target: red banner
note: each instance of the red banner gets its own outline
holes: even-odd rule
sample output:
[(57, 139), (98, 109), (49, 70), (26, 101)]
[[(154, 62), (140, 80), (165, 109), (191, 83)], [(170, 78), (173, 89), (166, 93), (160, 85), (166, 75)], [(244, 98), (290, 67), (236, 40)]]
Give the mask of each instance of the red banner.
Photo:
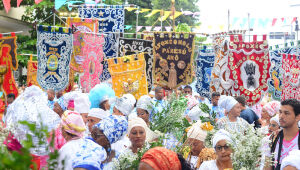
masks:
[(253, 42), (244, 42), (241, 36), (235, 37), (231, 36), (231, 41), (229, 45), (229, 49), (230, 49), (228, 58), (229, 68), (231, 72), (230, 77), (234, 82), (233, 88), (235, 96), (243, 96), (246, 98), (248, 106), (251, 106), (259, 102), (263, 95), (268, 89), (267, 80), (270, 78), (269, 71), (271, 64), (270, 64), (268, 48), (268, 43), (266, 40), (266, 36), (263, 36), (263, 41), (256, 41), (257, 37), (253, 35)]
[(282, 91), (281, 100), (284, 100), (294, 98), (300, 100), (300, 56), (293, 55), (289, 54), (282, 54), (282, 59), (283, 79), (283, 86)]

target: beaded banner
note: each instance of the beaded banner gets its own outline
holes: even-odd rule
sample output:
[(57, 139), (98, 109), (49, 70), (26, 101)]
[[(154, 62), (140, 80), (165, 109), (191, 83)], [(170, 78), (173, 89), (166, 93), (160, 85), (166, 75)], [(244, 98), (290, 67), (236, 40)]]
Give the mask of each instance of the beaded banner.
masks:
[(98, 32), (98, 20), (92, 19), (71, 18), (67, 18), (67, 23), (68, 27), (71, 27), (75, 29), (75, 32), (73, 32), (73, 51), (70, 66), (70, 68), (77, 72), (83, 72), (82, 63), (84, 60), (84, 56), (81, 55), (81, 50), (84, 45), (83, 36), (85, 32)]
[(213, 50), (204, 49), (202, 50), (201, 50), (199, 55), (196, 61), (197, 66), (196, 67), (196, 75), (197, 79), (196, 86), (197, 92), (201, 95), (199, 96), (207, 97), (209, 100), (211, 97), (210, 92), (210, 88), (211, 74), (214, 64), (215, 54)]
[(40, 86), (44, 89), (52, 89), (56, 91), (64, 90), (67, 86), (69, 82), (69, 74), (70, 70), (69, 65), (73, 47), (73, 38), (70, 28), (68, 33), (63, 33), (63, 29), (60, 27), (58, 32), (51, 32), (51, 27), (48, 27), (48, 31), (44, 31), (42, 26), (39, 26), (37, 33), (37, 49), (38, 61), (37, 80)]
[(240, 34), (237, 38), (232, 35), (230, 36), (229, 53), (228, 58), (229, 68), (231, 72), (230, 77), (234, 82), (233, 88), (236, 96), (243, 96), (246, 98), (248, 106), (252, 106), (259, 102), (263, 96), (268, 90), (268, 85), (267, 83), (270, 77), (269, 73), (270, 65), (271, 67), (269, 56), (268, 43), (265, 36), (263, 36), (263, 41), (257, 41), (257, 36), (253, 35), (253, 42), (244, 42)]
[(212, 70), (211, 77), (210, 88), (210, 92), (218, 92), (224, 95), (232, 95), (232, 87), (234, 83), (233, 82), (229, 77), (230, 73), (230, 71), (228, 67), (228, 43), (229, 42), (225, 41), (225, 36), (220, 36), (222, 37), (215, 37), (213, 43), (214, 44), (215, 56), (214, 66)]
[(137, 100), (142, 96), (148, 94), (146, 73), (145, 64), (144, 53), (140, 53), (140, 54), (121, 57), (116, 58), (108, 59), (109, 70), (112, 76), (112, 83), (116, 96), (121, 97), (123, 94), (130, 93), (135, 96)]
[(191, 33), (174, 33), (154, 32), (154, 57), (153, 74), (153, 78), (154, 84), (158, 85), (162, 87), (167, 87), (171, 89), (177, 88), (178, 86), (190, 84), (193, 80), (192, 73), (192, 68), (194, 52), (194, 40), (195, 34)]
[(293, 98), (299, 100), (300, 100), (300, 57), (299, 55), (283, 54), (282, 55), (282, 59), (283, 79), (283, 85), (281, 99), (282, 101), (287, 99), (291, 99)]
[[(79, 17), (84, 18), (96, 18), (98, 19), (99, 27), (98, 29), (99, 33), (104, 33), (105, 37), (105, 43), (103, 47), (103, 50), (105, 55), (104, 57), (105, 59), (117, 57), (119, 37), (119, 33), (124, 31), (124, 17), (125, 13), (124, 10), (124, 6), (111, 6), (107, 5), (109, 6), (105, 6), (102, 8), (94, 8), (86, 7), (80, 8), (78, 9), (79, 15)], [(108, 70), (108, 66), (106, 61), (104, 61), (103, 66), (103, 71), (100, 77), (100, 80), (103, 81), (108, 79), (111, 77), (109, 72)]]
[(104, 36), (100, 37), (93, 35), (85, 35), (84, 37), (85, 45), (82, 50), (82, 56), (85, 56), (85, 60), (83, 61), (84, 75), (80, 77), (81, 87), (82, 85), (83, 90), (87, 93), (97, 84), (101, 83), (100, 82), (99, 76), (101, 75), (103, 67), (102, 63), (103, 59), (103, 45), (104, 41), (103, 37)]
[(121, 57), (127, 55), (135, 54), (144, 52), (144, 55), (146, 63), (146, 70), (148, 86), (148, 92), (150, 92), (152, 87), (152, 83), (153, 57), (153, 50), (152, 41), (139, 39), (132, 39), (120, 38), (119, 45), (119, 56)]
[(7, 37), (2, 37), (2, 34), (0, 34), (0, 56), (1, 54), (0, 63), (1, 66), (0, 71), (0, 76), (2, 86), (0, 90), (2, 91), (4, 95), (2, 95), (3, 97), (11, 93), (15, 94), (16, 98), (18, 95), (18, 91), (13, 75), (13, 70), (15, 70), (18, 68), (17, 55), (16, 50), (17, 52), (17, 47), (16, 40), (17, 38), (14, 33), (11, 33), (11, 36)]

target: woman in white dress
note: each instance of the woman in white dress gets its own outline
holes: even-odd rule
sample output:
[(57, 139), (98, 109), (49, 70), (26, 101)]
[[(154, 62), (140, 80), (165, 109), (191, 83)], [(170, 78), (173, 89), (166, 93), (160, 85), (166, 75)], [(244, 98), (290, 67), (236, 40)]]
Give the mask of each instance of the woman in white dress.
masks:
[(213, 138), (213, 147), (214, 147), (216, 152), (217, 158), (216, 160), (204, 161), (201, 165), (199, 169), (200, 170), (216, 170), (233, 169), (231, 158), (231, 155), (233, 151), (228, 144), (233, 142), (232, 141), (230, 137), (230, 133), (222, 129), (217, 132), (216, 133)]

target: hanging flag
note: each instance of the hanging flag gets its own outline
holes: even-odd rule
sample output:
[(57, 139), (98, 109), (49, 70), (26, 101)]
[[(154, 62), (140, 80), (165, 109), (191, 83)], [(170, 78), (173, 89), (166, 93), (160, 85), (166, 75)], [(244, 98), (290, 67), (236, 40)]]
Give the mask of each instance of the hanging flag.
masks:
[(17, 0), (17, 6), (18, 8), (23, 0)]
[(136, 28), (136, 32), (137, 32), (143, 28), (143, 26), (137, 26)]
[(161, 31), (161, 28), (163, 27), (157, 26), (156, 27), (155, 26), (153, 30), (156, 31)]
[(291, 22), (292, 25), (293, 23), (294, 22), (297, 20), (297, 17), (294, 17)]
[(139, 8), (129, 7), (125, 7), (126, 10), (130, 12), (134, 10), (137, 10)]
[(140, 10), (139, 13), (142, 13), (150, 11), (152, 9), (144, 9), (144, 8)]
[(194, 13), (190, 11), (183, 11), (182, 14), (185, 15), (193, 15)]
[(219, 25), (219, 28), (222, 32), (224, 29), (224, 25)]
[(3, 4), (6, 11), (6, 13), (8, 13), (11, 7), (10, 2), (12, 1), (10, 0), (3, 0)]
[(169, 32), (171, 31), (172, 27), (170, 25), (169, 27), (165, 27), (166, 31)]
[(273, 18), (272, 22), (272, 26), (274, 26), (276, 24), (277, 18)]
[(269, 23), (270, 19), (269, 18), (265, 19), (259, 18), (258, 21), (258, 26), (263, 27), (261, 28), (266, 28), (266, 25)]
[(164, 21), (170, 16), (171, 12), (172, 11), (164, 11), (164, 15), (160, 18), (160, 21)]
[(127, 30), (132, 28), (132, 25), (125, 25), (124, 29)]
[(35, 0), (35, 4), (38, 4), (44, 0)]
[(146, 27), (146, 31), (150, 32), (152, 28), (152, 26), (146, 26), (145, 29)]
[[(183, 85), (191, 84), (193, 79), (192, 74), (192, 67), (194, 52), (194, 40), (195, 34), (191, 33), (174, 33), (176, 32), (171, 33), (155, 32), (154, 35), (154, 48), (153, 46), (154, 54), (154, 58), (153, 79), (154, 83), (162, 87), (167, 87), (173, 89), (177, 87)], [(184, 35), (188, 34), (188, 36)]]
[(240, 24), (241, 28), (244, 28), (247, 22), (247, 18), (243, 18), (242, 22)]
[(234, 17), (231, 25), (233, 28), (239, 19), (238, 17)]
[(174, 18), (173, 15), (170, 15), (169, 18), (171, 19), (175, 19), (181, 15), (182, 15), (182, 12), (175, 11)]
[(150, 13), (144, 17), (150, 17), (156, 14), (157, 13), (162, 11), (160, 10), (152, 10), (151, 13)]
[(146, 64), (146, 71), (148, 86), (148, 92), (150, 92), (152, 88), (152, 79), (153, 61), (153, 50), (152, 41), (139, 39), (132, 39), (120, 38), (119, 45), (119, 56), (122, 56), (135, 54), (140, 53), (144, 53), (145, 60)]
[(55, 10), (57, 10), (63, 6), (67, 1), (68, 0), (55, 0)]
[(253, 28), (255, 23), (256, 18), (255, 20), (255, 18), (251, 18), (250, 21), (250, 28)]
[(103, 36), (99, 37), (95, 35), (89, 34), (85, 34), (83, 38), (83, 39), (85, 43), (81, 51), (82, 52), (82, 56), (85, 56), (85, 60), (83, 61), (84, 73), (80, 78), (81, 85), (85, 92), (88, 93), (95, 85), (100, 83), (100, 79), (99, 78), (102, 73), (103, 69), (102, 60), (103, 62), (103, 48), (104, 40)]
[(195, 12), (193, 15), (193, 17), (201, 15), (200, 14), (200, 12)]
[(73, 45), (73, 35), (70, 28), (67, 33), (63, 33), (63, 28), (59, 27), (59, 32), (51, 32), (51, 26), (49, 26), (47, 31), (43, 31), (43, 26), (39, 26), (37, 32), (37, 47), (38, 63), (37, 80), (41, 87), (46, 90), (48, 89), (52, 89), (56, 91), (64, 90), (67, 86), (69, 82), (69, 73), (70, 69), (69, 66), (72, 53)]

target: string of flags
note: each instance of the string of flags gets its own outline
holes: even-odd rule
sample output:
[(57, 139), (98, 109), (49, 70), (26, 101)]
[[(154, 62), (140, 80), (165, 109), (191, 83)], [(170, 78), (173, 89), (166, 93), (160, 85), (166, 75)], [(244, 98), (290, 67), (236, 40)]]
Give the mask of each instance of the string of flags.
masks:
[(297, 19), (297, 17), (290, 17), (272, 18), (250, 18), (249, 23), (248, 23), (248, 18), (233, 17), (230, 24), (231, 24), (231, 27), (242, 27), (242, 28), (246, 26), (248, 27), (248, 24), (249, 24), (250, 28), (256, 27), (265, 28), (269, 26), (273, 26), (272, 27), (282, 24), (280, 25), (289, 25), (294, 23)]

